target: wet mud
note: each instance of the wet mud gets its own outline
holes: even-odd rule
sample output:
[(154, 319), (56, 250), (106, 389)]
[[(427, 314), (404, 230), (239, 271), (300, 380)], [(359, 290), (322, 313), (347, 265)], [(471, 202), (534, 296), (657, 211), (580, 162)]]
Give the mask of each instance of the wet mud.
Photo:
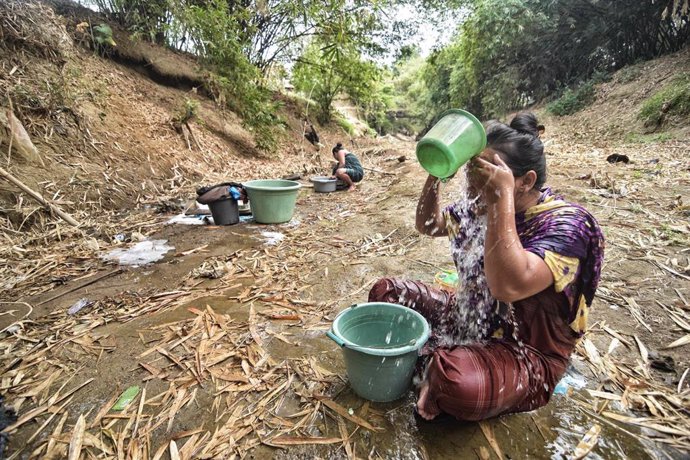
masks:
[[(432, 283), (436, 272), (453, 266), (446, 239), (419, 238), (414, 227), (415, 195), (424, 178), (420, 171), (413, 168), (403, 173), (412, 177), (403, 182), (397, 177), (376, 178), (376, 183), (363, 183), (356, 194), (318, 194), (309, 189), (301, 190), (295, 216), (289, 224), (264, 226), (249, 222), (227, 227), (172, 225), (162, 227), (152, 238), (166, 240), (172, 248), (161, 261), (145, 266), (124, 268), (116, 275), (72, 292), (69, 284), (63, 288), (66, 294), (41, 306), (35, 315), (67, 308), (81, 298), (102, 299), (142, 289), (157, 292), (192, 289), (200, 295), (174, 310), (139, 317), (130, 322), (105, 324), (94, 331), (95, 335), (107, 335), (111, 348), (97, 357), (64, 356), (79, 369), (73, 383), (96, 379), (79, 393), (78, 410), (70, 412), (69, 424), (78, 413), (95, 413), (119, 389), (141, 384), (152, 395), (164, 390), (167, 384), (151, 377), (138, 364), (140, 355), (149, 348), (150, 328), (194, 317), (190, 309), (210, 308), (243, 323), (249, 320), (249, 304), (236, 301), (239, 293), (257, 281), (250, 276), (239, 277), (233, 289), (218, 292), (216, 279), (189, 280), (189, 273), (207, 260), (247, 249), (262, 251), (281, 233), (289, 243), (292, 233), (307, 228), (317, 230), (314, 242), (308, 242), (300, 255), (314, 259), (312, 272), (299, 274), (306, 281), (303, 298), (324, 304), (321, 321), (310, 324), (266, 319), (262, 314), (274, 307), (270, 301), (257, 300), (251, 303), (261, 321), (261, 336), (272, 359), (314, 358), (319, 366), (337, 376), (332, 399), (357, 414), (362, 414), (384, 430), (373, 433), (347, 421), (346, 428), (356, 458), (432, 459), (497, 458), (479, 423), (463, 423), (448, 419), (426, 422), (415, 415), (413, 392), (392, 403), (370, 403), (354, 394), (348, 385), (341, 350), (323, 334), (338, 311), (354, 303), (365, 302), (369, 286), (381, 276), (404, 276)], [(589, 458), (663, 458), (658, 446), (645, 443), (635, 430), (597, 419), (585, 411), (588, 395), (582, 388), (569, 395), (555, 395), (547, 406), (531, 413), (508, 415), (487, 421), (505, 458), (568, 458), (581, 438), (594, 423), (602, 425), (601, 438)], [(157, 445), (176, 433), (198, 428), (213, 429), (217, 423), (211, 410), (212, 388), (200, 388), (194, 401), (179, 412), (171, 431), (157, 429), (153, 438)], [(250, 451), (248, 458), (300, 459), (305, 458), (348, 458), (342, 444), (323, 446), (293, 446), (283, 449), (262, 445)], [(340, 436), (337, 423), (323, 412), (310, 429), (312, 436)], [(31, 435), (37, 426), (29, 424), (12, 437), (10, 452)], [(294, 395), (286, 395), (282, 407), (285, 414), (294, 413), (300, 406)], [(35, 304), (60, 294), (58, 290), (30, 300)], [(44, 442), (48, 435), (48, 430), (33, 442)], [(601, 383), (592, 378), (588, 383), (594, 389)], [(668, 451), (669, 456), (679, 458), (677, 452)], [(19, 457), (29, 458), (29, 449)], [(358, 245), (341, 245), (344, 240)], [(103, 266), (103, 272), (116, 266)]]

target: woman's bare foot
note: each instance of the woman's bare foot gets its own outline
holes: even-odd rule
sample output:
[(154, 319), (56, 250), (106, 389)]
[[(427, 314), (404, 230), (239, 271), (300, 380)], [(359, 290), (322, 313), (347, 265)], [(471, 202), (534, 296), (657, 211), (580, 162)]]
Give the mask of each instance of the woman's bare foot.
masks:
[(421, 385), (419, 395), (416, 406), (417, 413), (426, 420), (432, 420), (439, 415), (440, 411), (435, 402), (429, 400), (429, 384), (427, 379)]
[(356, 191), (356, 186), (353, 184), (349, 186), (348, 191), (348, 192), (352, 192)]

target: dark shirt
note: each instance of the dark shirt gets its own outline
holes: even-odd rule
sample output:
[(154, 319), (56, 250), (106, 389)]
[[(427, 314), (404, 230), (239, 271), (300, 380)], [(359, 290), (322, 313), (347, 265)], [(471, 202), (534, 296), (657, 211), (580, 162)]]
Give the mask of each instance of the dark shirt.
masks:
[[(362, 166), (360, 162), (357, 157), (353, 154), (348, 152), (345, 156), (345, 163), (344, 168), (349, 170), (348, 174), (353, 181), (357, 182), (361, 181), (364, 175), (364, 171)], [(341, 166), (338, 164), (336, 164), (333, 169), (333, 174), (335, 174), (335, 171)]]

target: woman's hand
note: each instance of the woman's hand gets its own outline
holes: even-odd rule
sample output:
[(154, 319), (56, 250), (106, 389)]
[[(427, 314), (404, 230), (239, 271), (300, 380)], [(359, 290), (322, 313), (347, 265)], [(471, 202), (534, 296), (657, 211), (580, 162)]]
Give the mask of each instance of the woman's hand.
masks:
[(498, 154), (494, 154), (494, 164), (480, 157), (475, 158), (470, 165), (469, 176), (470, 186), (474, 189), (483, 191), (484, 200), (490, 203), (496, 202), (504, 193), (512, 197), (515, 185), (515, 179), (511, 170)]

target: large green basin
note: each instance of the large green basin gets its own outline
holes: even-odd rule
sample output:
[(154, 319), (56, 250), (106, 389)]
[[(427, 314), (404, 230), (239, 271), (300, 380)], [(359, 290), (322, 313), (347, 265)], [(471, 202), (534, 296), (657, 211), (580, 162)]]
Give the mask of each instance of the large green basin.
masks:
[(266, 224), (271, 224), (282, 223), (290, 221), (293, 215), (298, 193), (301, 186), (298, 182), (286, 180), (254, 180), (243, 183), (247, 192), (253, 215), (256, 222)]

